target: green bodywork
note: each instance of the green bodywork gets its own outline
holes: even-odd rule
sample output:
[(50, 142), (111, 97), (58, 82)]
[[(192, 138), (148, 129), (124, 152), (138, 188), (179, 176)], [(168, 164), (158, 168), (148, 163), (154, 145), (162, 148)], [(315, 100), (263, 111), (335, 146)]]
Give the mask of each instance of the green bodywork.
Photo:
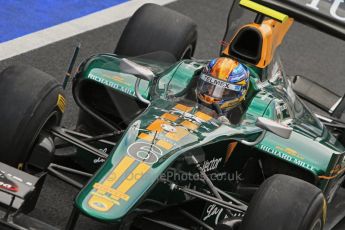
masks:
[[(78, 195), (75, 204), (84, 214), (103, 221), (120, 221), (146, 198), (159, 183), (160, 176), (179, 159), (196, 149), (227, 141), (238, 141), (242, 140), (253, 141), (259, 136), (262, 130), (254, 125), (257, 117), (266, 117), (293, 127), (293, 133), (289, 139), (284, 139), (272, 133), (267, 133), (263, 141), (256, 145), (256, 149), (264, 153), (296, 166), (313, 174), (317, 179), (321, 176), (331, 176), (337, 166), (343, 167), (344, 148), (314, 116), (304, 105), (292, 90), (289, 82), (285, 77), (283, 71), (274, 71), (267, 76), (268, 80), (261, 81), (255, 71), (251, 70), (250, 88), (245, 103), (246, 111), (240, 124), (236, 125), (225, 125), (217, 120), (217, 115), (201, 105), (191, 96), (184, 96), (194, 90), (193, 83), (201, 69), (205, 65), (205, 61), (182, 61), (170, 66), (147, 61), (137, 60), (137, 62), (150, 68), (157, 74), (156, 79), (152, 82), (141, 81), (140, 88), (140, 94), (152, 102), (145, 111), (133, 120), (110, 154), (108, 159)], [(135, 97), (134, 88), (136, 77), (128, 74), (122, 73), (119, 67), (120, 57), (105, 54), (90, 58), (80, 71), (79, 77), (97, 84), (102, 84), (112, 89), (126, 94), (130, 97)], [(317, 184), (325, 193), (326, 197), (331, 196), (332, 187), (335, 181), (319, 179)], [(158, 120), (166, 124), (165, 128), (151, 129), (149, 125)], [(128, 179), (136, 169), (142, 174), (137, 178)], [(172, 114), (176, 119), (168, 120), (163, 114)], [(194, 124), (197, 128), (181, 125), (185, 122)], [(123, 169), (118, 178), (113, 178), (114, 171), (119, 172)], [(209, 160), (214, 158), (211, 152), (205, 154)], [(169, 132), (178, 132), (177, 136), (169, 137)], [(135, 161), (126, 164), (124, 159)], [(279, 69), (279, 61), (273, 64)], [(98, 187), (107, 184), (106, 188)], [(95, 195), (97, 199), (91, 200)], [(143, 153), (143, 149), (148, 152)]]

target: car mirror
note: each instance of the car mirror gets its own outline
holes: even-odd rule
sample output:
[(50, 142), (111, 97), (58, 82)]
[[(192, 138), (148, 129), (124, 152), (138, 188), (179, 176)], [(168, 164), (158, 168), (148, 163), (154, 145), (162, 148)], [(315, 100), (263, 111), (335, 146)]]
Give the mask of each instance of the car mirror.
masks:
[(258, 117), (256, 122), (256, 126), (262, 129), (273, 133), (281, 137), (286, 139), (290, 138), (291, 134), (293, 129), (291, 127), (285, 126), (275, 121), (271, 120), (267, 118), (262, 117)]
[(140, 65), (128, 59), (124, 58), (123, 58), (120, 63), (120, 68), (123, 72), (128, 73), (134, 75), (139, 78), (143, 80), (151, 81), (155, 76), (155, 74), (148, 68)]
[(120, 63), (120, 69), (125, 73), (131, 74), (136, 76), (137, 78), (136, 82), (135, 83), (135, 94), (137, 98), (141, 101), (146, 104), (150, 104), (150, 101), (145, 98), (140, 94), (139, 89), (140, 80), (145, 80), (150, 81), (154, 79), (155, 75), (149, 68), (140, 65), (136, 63), (125, 58), (123, 58)]

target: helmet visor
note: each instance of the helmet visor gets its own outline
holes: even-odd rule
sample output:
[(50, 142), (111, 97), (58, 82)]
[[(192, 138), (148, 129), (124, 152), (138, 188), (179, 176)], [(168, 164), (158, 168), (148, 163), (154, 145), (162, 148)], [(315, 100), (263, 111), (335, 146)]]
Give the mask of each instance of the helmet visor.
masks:
[(214, 78), (203, 73), (202, 73), (198, 82), (198, 94), (202, 95), (204, 97), (210, 98), (213, 100), (208, 102), (230, 101), (238, 98), (241, 97), (243, 88), (242, 86), (233, 84), (223, 81)]

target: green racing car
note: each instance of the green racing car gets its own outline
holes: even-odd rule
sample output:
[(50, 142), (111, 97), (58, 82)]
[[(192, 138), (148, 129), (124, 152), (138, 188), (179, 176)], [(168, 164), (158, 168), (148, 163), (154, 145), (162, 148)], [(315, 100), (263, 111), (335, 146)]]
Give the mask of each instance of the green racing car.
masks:
[[(146, 4), (136, 11), (129, 21), (113, 54), (97, 54), (85, 59), (71, 75), (80, 46), (75, 49), (64, 83), (59, 83), (51, 76), (33, 67), (20, 65), (11, 66), (0, 72), (0, 105), (3, 110), (0, 125), (0, 229), (30, 230), (57, 229), (30, 216), (30, 212), (34, 209), (46, 176), (51, 175), (81, 190), (73, 203), (73, 209), (65, 229), (72, 230), (78, 225), (78, 217), (82, 215), (114, 225), (118, 229), (156, 229), (295, 230), (310, 230), (333, 229), (345, 216), (345, 209), (341, 206), (345, 197), (344, 181), (345, 123), (340, 119), (345, 107), (345, 99), (303, 76), (287, 76), (277, 51), (295, 20), (304, 23), (345, 41), (344, 5), (339, 1), (316, 1), (236, 0), (232, 2), (220, 57), (210, 60), (198, 60), (193, 57), (197, 41), (197, 26), (190, 18), (162, 6)], [(76, 128), (72, 130), (60, 125), (66, 104), (64, 91), (71, 77), (73, 97), (80, 110)], [(328, 115), (314, 114), (301, 98), (324, 110)], [(248, 14), (249, 23), (238, 21), (244, 14)], [(224, 70), (232, 80), (224, 80)], [(233, 104), (240, 105), (236, 111)]]

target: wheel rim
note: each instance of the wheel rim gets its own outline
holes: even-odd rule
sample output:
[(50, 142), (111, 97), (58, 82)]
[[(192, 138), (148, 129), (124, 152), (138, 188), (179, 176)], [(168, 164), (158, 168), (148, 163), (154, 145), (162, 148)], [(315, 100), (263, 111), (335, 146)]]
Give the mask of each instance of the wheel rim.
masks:
[(319, 218), (312, 226), (310, 230), (322, 230), (322, 220)]
[(187, 46), (187, 47), (184, 51), (181, 56), (181, 60), (186, 59), (190, 59), (192, 55), (193, 51), (193, 45), (191, 44)]
[(32, 154), (31, 153), (37, 143), (38, 140), (41, 134), (49, 127), (51, 127), (58, 124), (59, 120), (57, 112), (54, 109), (54, 111), (50, 113), (47, 119), (42, 123), (34, 136), (33, 140), (32, 141), (29, 146), (30, 146), (28, 150), (29, 150), (29, 153), (26, 158), (21, 164), (24, 168), (23, 167), (24, 171), (28, 165), (27, 166), (27, 162), (30, 158)]

